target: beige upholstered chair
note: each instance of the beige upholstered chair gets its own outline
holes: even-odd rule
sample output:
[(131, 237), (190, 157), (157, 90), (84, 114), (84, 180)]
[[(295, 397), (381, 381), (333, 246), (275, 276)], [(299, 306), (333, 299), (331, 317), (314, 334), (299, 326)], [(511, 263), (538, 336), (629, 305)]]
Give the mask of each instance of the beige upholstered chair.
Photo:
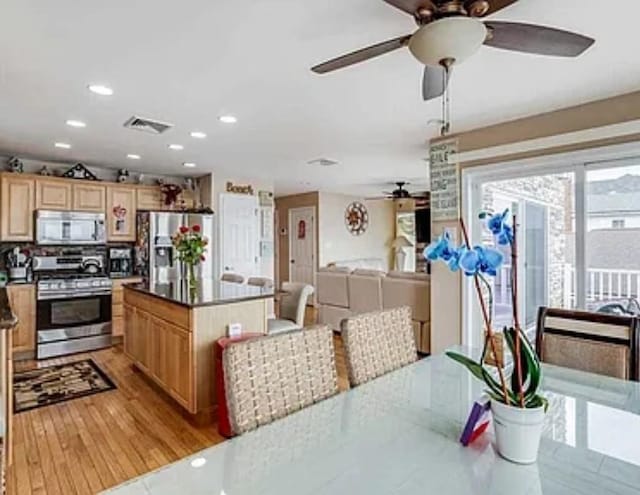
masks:
[(281, 297), (280, 306), (280, 314), (278, 319), (269, 319), (267, 322), (267, 330), (269, 335), (288, 331), (301, 329), (304, 325), (305, 311), (308, 299), (312, 295), (314, 291), (313, 287), (304, 283), (282, 282), (282, 290), (288, 293)]
[(627, 380), (640, 381), (640, 335), (638, 318), (633, 317), (541, 307), (539, 311), (536, 339), (536, 348), (541, 360), (548, 363)]
[(345, 320), (342, 325), (342, 336), (344, 343), (349, 379), (352, 386), (356, 386), (389, 372), (411, 363), (417, 360), (417, 350), (412, 327), (411, 312), (410, 307), (401, 307), (394, 309), (363, 314), (351, 317)]
[(250, 285), (264, 288), (268, 289), (274, 287), (274, 284), (273, 280), (265, 277), (250, 277), (247, 281), (247, 285)]
[(225, 273), (221, 276), (221, 280), (226, 282), (230, 282), (234, 283), (243, 284), (245, 280), (243, 276), (238, 274), (227, 272), (229, 273)]
[(223, 354), (223, 361), (227, 402), (230, 422), (233, 430), (236, 434), (241, 434), (271, 422), (337, 394), (338, 390), (334, 348), (332, 331), (326, 326), (316, 326), (297, 332), (289, 332), (278, 335), (250, 340), (230, 345)]

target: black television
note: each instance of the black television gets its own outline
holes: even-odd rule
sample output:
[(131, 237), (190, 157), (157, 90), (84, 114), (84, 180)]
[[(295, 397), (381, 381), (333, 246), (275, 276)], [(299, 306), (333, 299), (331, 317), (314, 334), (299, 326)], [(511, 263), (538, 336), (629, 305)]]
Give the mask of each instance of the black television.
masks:
[(416, 231), (416, 241), (419, 243), (431, 243), (431, 217), (429, 208), (424, 208), (422, 209), (418, 209), (415, 211)]

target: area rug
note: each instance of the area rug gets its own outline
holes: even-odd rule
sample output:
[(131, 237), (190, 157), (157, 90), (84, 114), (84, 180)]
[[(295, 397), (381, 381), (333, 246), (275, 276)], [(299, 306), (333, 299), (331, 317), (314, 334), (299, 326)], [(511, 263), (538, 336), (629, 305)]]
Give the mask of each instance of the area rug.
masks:
[(14, 402), (14, 412), (17, 413), (114, 389), (115, 385), (93, 360), (88, 359), (66, 364), (57, 365), (16, 373), (13, 380)]

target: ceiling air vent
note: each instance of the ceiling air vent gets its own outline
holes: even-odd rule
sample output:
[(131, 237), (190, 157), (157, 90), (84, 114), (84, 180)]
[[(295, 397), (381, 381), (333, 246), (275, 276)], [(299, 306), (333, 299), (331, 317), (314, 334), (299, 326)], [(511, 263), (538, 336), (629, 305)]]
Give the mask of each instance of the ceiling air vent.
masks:
[(155, 120), (143, 118), (138, 116), (133, 116), (124, 123), (124, 127), (136, 130), (158, 135), (163, 133), (173, 127), (173, 124), (163, 122)]
[(338, 164), (338, 162), (336, 161), (325, 158), (317, 158), (319, 159), (312, 160), (308, 162), (309, 165), (313, 165), (325, 167), (333, 166)]

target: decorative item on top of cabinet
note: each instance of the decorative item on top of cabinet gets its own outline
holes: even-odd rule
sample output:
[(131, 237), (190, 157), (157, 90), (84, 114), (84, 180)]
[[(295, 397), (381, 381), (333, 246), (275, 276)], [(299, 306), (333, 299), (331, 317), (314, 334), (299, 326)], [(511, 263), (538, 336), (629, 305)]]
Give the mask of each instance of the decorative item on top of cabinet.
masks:
[(36, 187), (36, 209), (61, 210), (70, 210), (72, 202), (72, 184), (68, 181), (53, 179), (39, 179), (35, 181)]
[(9, 241), (26, 242), (33, 241), (34, 236), (33, 221), (34, 216), (33, 211), (35, 207), (35, 184), (33, 179), (16, 174), (3, 174), (0, 178), (0, 241)]
[(107, 239), (111, 242), (131, 242), (135, 241), (136, 233), (135, 224), (136, 202), (136, 188), (129, 186), (119, 186), (111, 185), (107, 187)]
[(106, 199), (106, 187), (102, 185), (82, 183), (74, 183), (72, 188), (73, 194), (73, 204), (72, 209), (76, 211), (82, 211), (104, 213), (105, 211)]
[[(13, 313), (18, 318), (18, 323), (13, 333), (13, 352), (35, 353), (35, 349), (36, 321), (35, 323), (36, 305), (35, 287), (33, 284), (9, 285), (7, 288), (9, 300)], [(25, 355), (27, 358), (33, 356)]]
[(85, 165), (81, 163), (78, 163), (63, 173), (62, 177), (74, 179), (78, 179), (98, 181), (99, 180), (91, 171), (87, 169)]

